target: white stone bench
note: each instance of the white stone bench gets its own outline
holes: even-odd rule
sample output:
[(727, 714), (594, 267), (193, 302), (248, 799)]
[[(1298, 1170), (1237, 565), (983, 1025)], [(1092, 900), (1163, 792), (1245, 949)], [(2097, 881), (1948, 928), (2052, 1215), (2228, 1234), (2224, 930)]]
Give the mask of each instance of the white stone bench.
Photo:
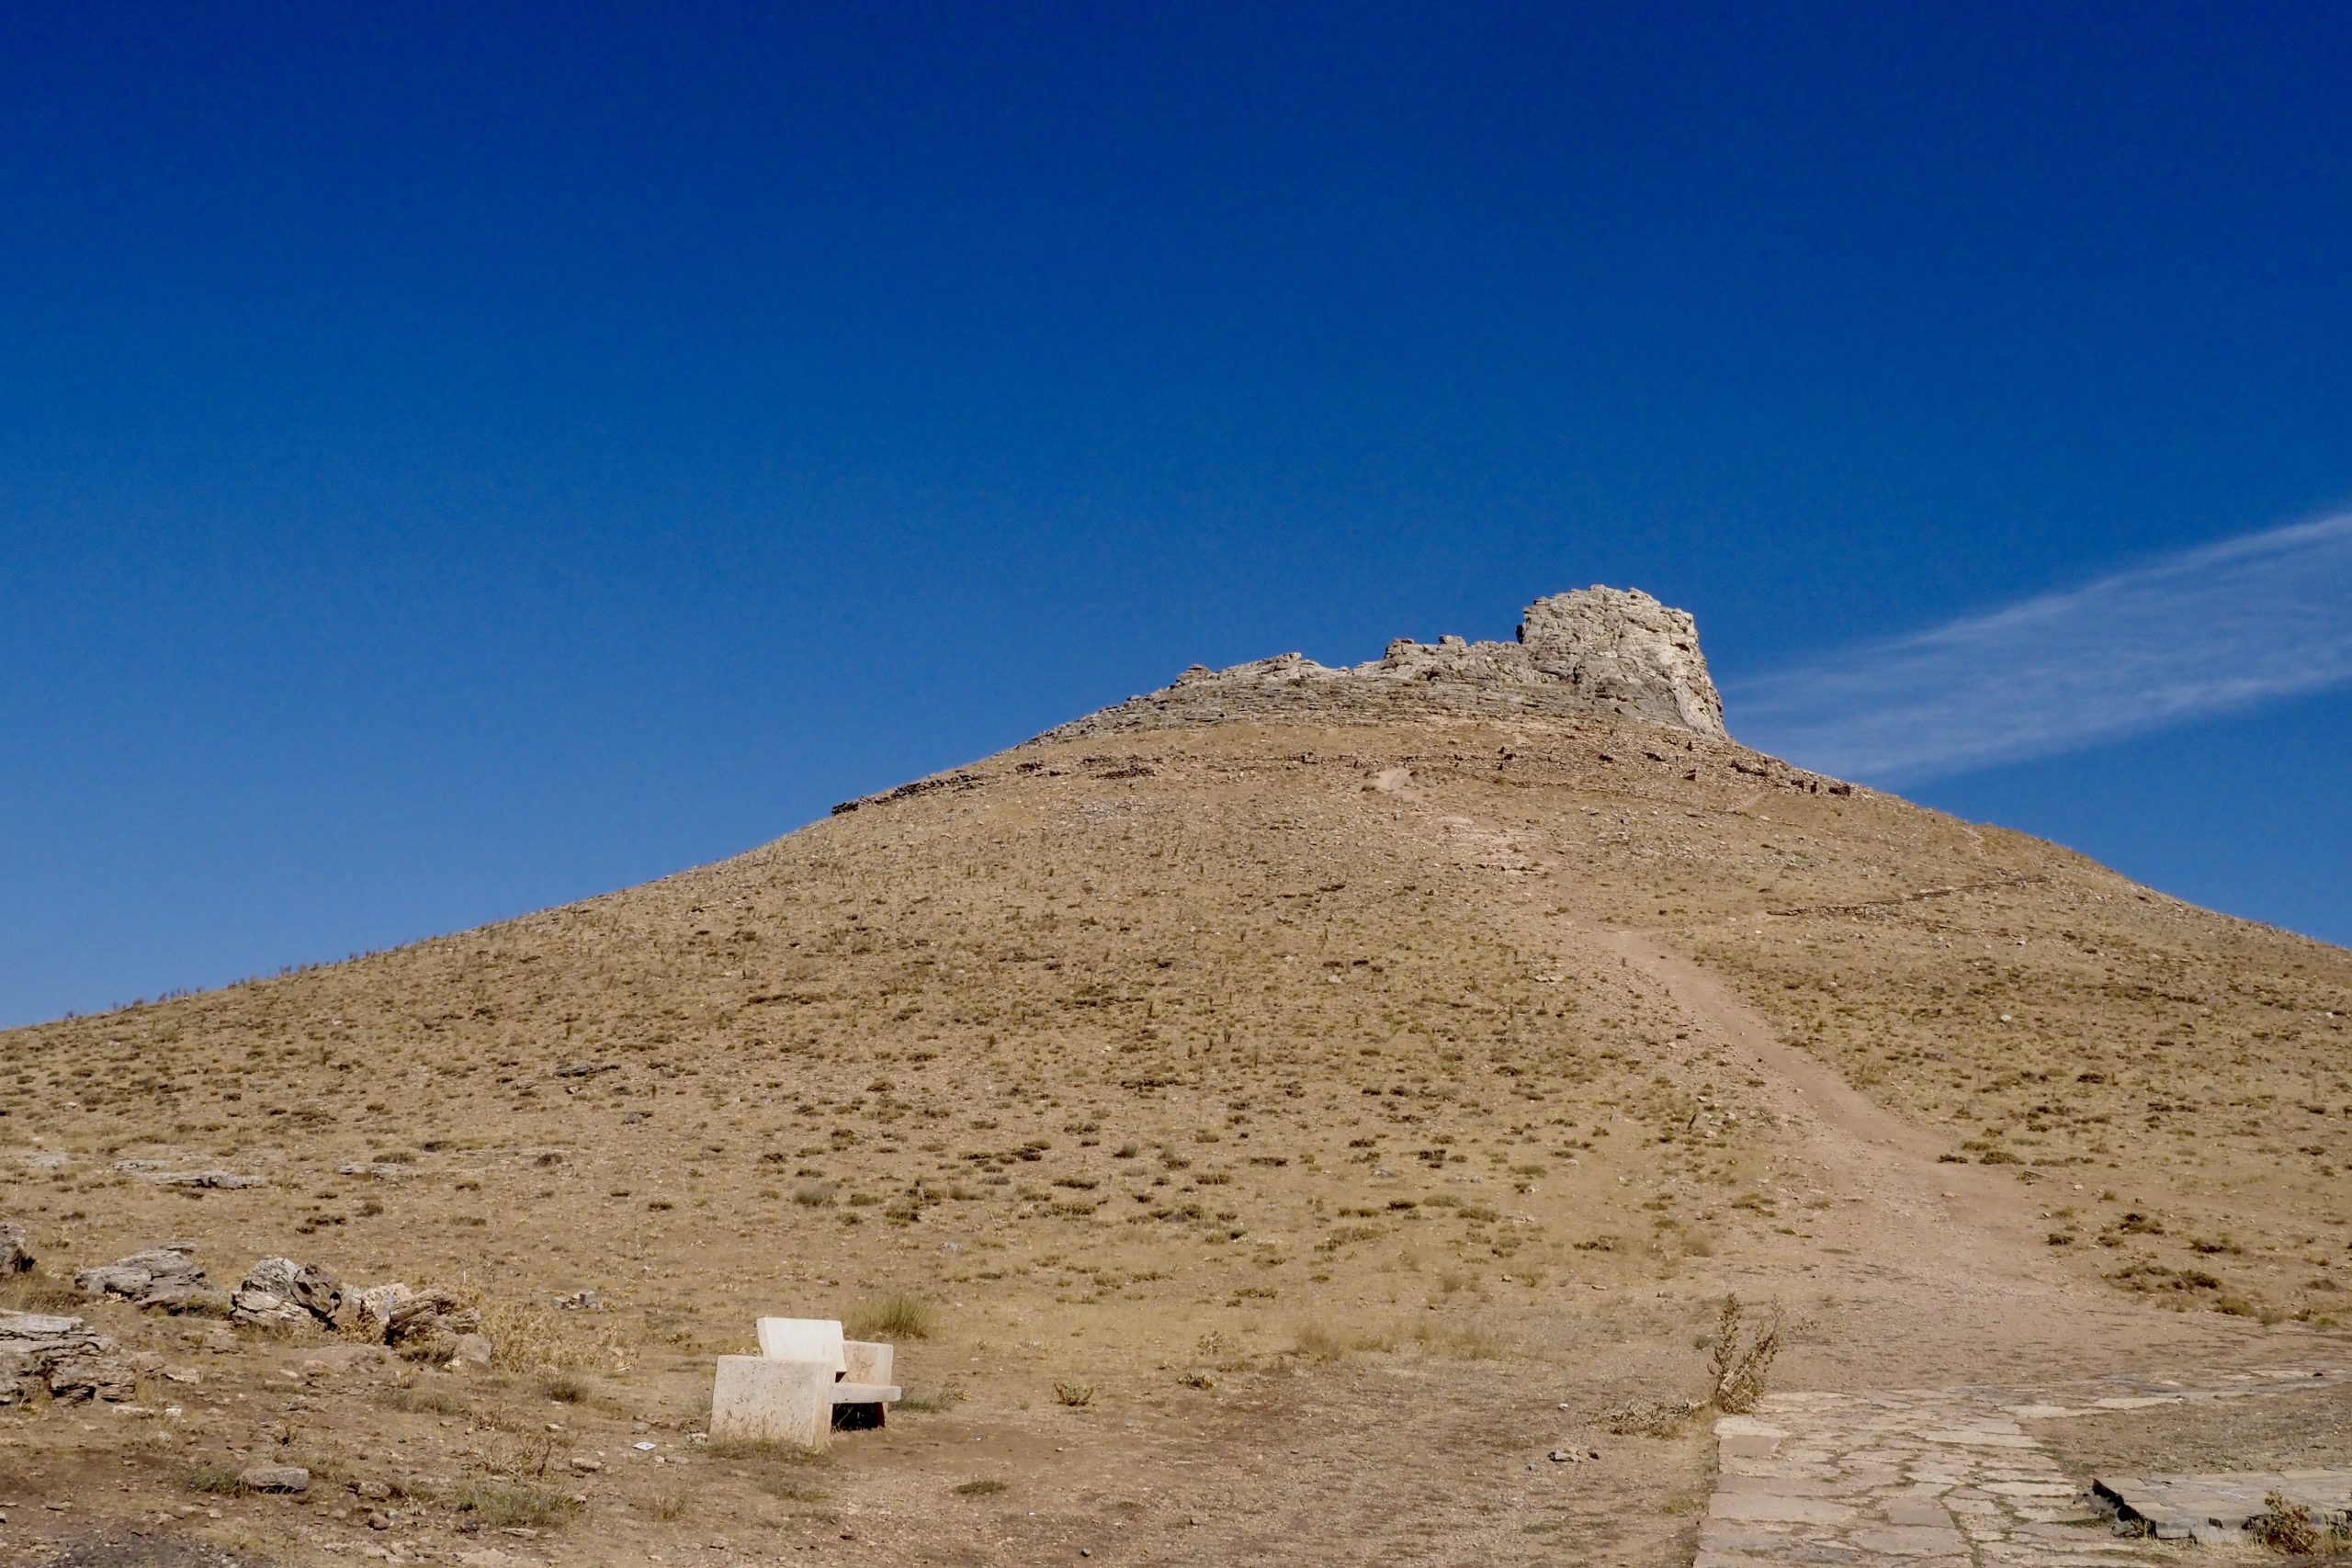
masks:
[(813, 1450), (827, 1447), (831, 1430), (882, 1427), (888, 1404), (902, 1398), (902, 1391), (891, 1383), (895, 1352), (890, 1345), (845, 1340), (839, 1321), (761, 1318), (757, 1326), (761, 1355), (718, 1358), (709, 1432), (713, 1439), (781, 1442)]

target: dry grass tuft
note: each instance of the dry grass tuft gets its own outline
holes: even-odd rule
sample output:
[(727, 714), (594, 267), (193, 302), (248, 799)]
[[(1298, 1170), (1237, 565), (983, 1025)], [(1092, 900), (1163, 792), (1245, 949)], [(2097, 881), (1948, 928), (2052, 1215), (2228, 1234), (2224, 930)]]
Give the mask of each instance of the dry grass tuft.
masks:
[(1386, 1331), (1340, 1327), (1317, 1320), (1300, 1325), (1294, 1336), (1294, 1353), (1314, 1360), (1335, 1361), (1363, 1352), (1394, 1353), (1398, 1344), (1395, 1335)]
[(927, 1388), (908, 1388), (896, 1407), (899, 1411), (932, 1414), (942, 1413), (955, 1408), (967, 1397), (966, 1392), (960, 1384), (949, 1383)]
[(67, 1280), (54, 1279), (38, 1271), (0, 1275), (0, 1309), (39, 1314), (71, 1314), (88, 1304), (87, 1299)]
[(1603, 1428), (1613, 1435), (1667, 1438), (1678, 1435), (1702, 1406), (1696, 1401), (1670, 1401), (1643, 1400), (1619, 1406), (1605, 1412), (1600, 1419)]
[(215, 1464), (191, 1464), (180, 1472), (180, 1482), (187, 1489), (202, 1495), (224, 1496), (244, 1496), (251, 1491), (240, 1478), (240, 1472), (233, 1466)]
[(844, 1318), (844, 1327), (850, 1338), (893, 1342), (928, 1338), (935, 1324), (935, 1310), (928, 1301), (909, 1292), (895, 1292), (858, 1303)]
[(548, 1486), (527, 1483), (490, 1480), (469, 1480), (457, 1486), (451, 1498), (454, 1506), (487, 1529), (555, 1529), (570, 1521), (579, 1511), (579, 1506), (567, 1495)]

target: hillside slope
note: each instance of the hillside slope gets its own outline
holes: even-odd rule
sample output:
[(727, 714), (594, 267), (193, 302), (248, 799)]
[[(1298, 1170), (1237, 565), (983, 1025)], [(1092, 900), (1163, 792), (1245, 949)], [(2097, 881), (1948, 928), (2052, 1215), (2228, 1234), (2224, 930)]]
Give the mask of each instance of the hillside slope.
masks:
[[(1254, 698), (1130, 704), (981, 763), (865, 802), (748, 855), (582, 904), (285, 978), (0, 1035), (6, 1207), (61, 1269), (186, 1235), (229, 1274), (265, 1252), (322, 1260), (350, 1278), (451, 1281), (508, 1306), (510, 1346), (456, 1436), (372, 1383), (310, 1390), (357, 1452), (462, 1471), (527, 1418), (534, 1373), (568, 1367), (593, 1380), (607, 1416), (689, 1424), (713, 1354), (742, 1348), (757, 1313), (840, 1311), (899, 1292), (928, 1303), (933, 1337), (901, 1351), (910, 1383), (964, 1396), (951, 1415), (904, 1415), (814, 1500), (708, 1464), (679, 1524), (643, 1479), (603, 1472), (583, 1493), (619, 1533), (570, 1534), (560, 1561), (616, 1561), (713, 1520), (832, 1552), (839, 1526), (924, 1561), (1007, 1561), (1151, 1537), (1150, 1561), (1227, 1561), (1241, 1553), (1533, 1562), (1571, 1529), (1598, 1562), (1670, 1559), (1706, 1469), (1699, 1440), (1610, 1438), (1573, 1488), (1526, 1461), (1625, 1400), (1695, 1393), (1694, 1340), (1727, 1288), (1788, 1304), (1782, 1377), (1815, 1387), (1896, 1386), (2271, 1354), (2278, 1333), (2332, 1332), (2352, 1235), (2352, 953), (2185, 907), (2057, 848), (1806, 774), (1711, 735), (1606, 713), (1284, 700)], [(187, 1444), (252, 1449), (266, 1416), (226, 1400), (191, 1417)], [(203, 1167), (266, 1179), (233, 1190), (155, 1185), (154, 1173)], [(999, 1506), (947, 1489), (986, 1470), (1017, 1487)], [(125, 1450), (123, 1483), (169, 1489), (159, 1460)], [(586, 1288), (603, 1313), (549, 1314), (548, 1297)], [(22, 1416), (13, 1440), (59, 1466)]]

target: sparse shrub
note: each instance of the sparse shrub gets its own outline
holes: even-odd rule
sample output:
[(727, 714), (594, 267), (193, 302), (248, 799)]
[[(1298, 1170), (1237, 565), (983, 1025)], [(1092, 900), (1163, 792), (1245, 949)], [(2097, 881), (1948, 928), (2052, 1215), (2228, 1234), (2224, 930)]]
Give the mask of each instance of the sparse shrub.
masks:
[(1751, 1411), (1762, 1395), (1769, 1372), (1781, 1347), (1781, 1322), (1777, 1307), (1750, 1329), (1743, 1304), (1736, 1293), (1726, 1295), (1721, 1307), (1713, 1337), (1710, 1370), (1712, 1383), (1709, 1404), (1728, 1414)]
[(181, 1483), (191, 1491), (209, 1495), (243, 1496), (250, 1490), (241, 1479), (239, 1471), (232, 1466), (215, 1464), (191, 1464), (182, 1471), (180, 1476)]
[(2247, 1533), (2256, 1543), (2279, 1553), (2299, 1556), (2352, 1552), (2352, 1530), (2335, 1520), (2316, 1521), (2309, 1509), (2275, 1490), (2266, 1495), (2264, 1511), (2248, 1521)]
[(1326, 1325), (1317, 1322), (1302, 1325), (1296, 1332), (1294, 1348), (1296, 1353), (1318, 1360), (1336, 1360), (1345, 1356), (1351, 1348), (1348, 1338)]
[(455, 1416), (469, 1415), (470, 1406), (455, 1393), (428, 1385), (396, 1386), (384, 1392), (381, 1402), (390, 1409), (409, 1413)]
[(956, 1495), (969, 1496), (994, 1495), (1008, 1491), (1009, 1483), (998, 1478), (987, 1477), (975, 1479), (956, 1485), (952, 1489)]
[[(1337, 1329), (1322, 1322), (1311, 1322), (1299, 1327), (1294, 1340), (1294, 1353), (1317, 1360), (1329, 1361), (1340, 1359), (1351, 1354), (1364, 1351), (1394, 1351), (1396, 1342), (1394, 1336), (1384, 1332)], [(1204, 1355), (1211, 1354), (1205, 1338), (1202, 1347)]]
[(574, 1517), (580, 1507), (568, 1495), (550, 1487), (529, 1483), (478, 1480), (469, 1480), (458, 1484), (451, 1498), (452, 1505), (487, 1529), (529, 1528), (545, 1529), (558, 1528)]
[(892, 1341), (928, 1338), (936, 1318), (932, 1303), (909, 1292), (895, 1292), (863, 1302), (846, 1314), (844, 1322), (851, 1337), (867, 1340)]
[(1091, 1404), (1094, 1394), (1093, 1386), (1057, 1381), (1054, 1385), (1054, 1393), (1058, 1404), (1068, 1408), (1082, 1408)]
[(755, 1485), (770, 1495), (786, 1501), (811, 1503), (822, 1501), (828, 1495), (825, 1489), (804, 1474), (786, 1470), (763, 1470), (753, 1478)]

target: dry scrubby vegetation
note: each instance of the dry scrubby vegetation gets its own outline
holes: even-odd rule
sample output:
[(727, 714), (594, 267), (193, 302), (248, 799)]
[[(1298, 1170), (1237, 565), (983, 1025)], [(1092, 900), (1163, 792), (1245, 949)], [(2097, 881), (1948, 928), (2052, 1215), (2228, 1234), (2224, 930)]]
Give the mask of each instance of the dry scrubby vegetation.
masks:
[[(2052, 1258), (2164, 1304), (2327, 1322), (2336, 1314), (2352, 1140), (2352, 955), (2168, 902), (2060, 850), (1815, 780), (1730, 746), (1605, 722), (1235, 725), (1041, 742), (728, 862), (611, 897), (340, 965), (0, 1036), (0, 1169), (47, 1254), (84, 1263), (185, 1235), (220, 1261), (288, 1251), (359, 1278), (464, 1284), (499, 1342), (492, 1379), (449, 1392), (428, 1372), (370, 1401), (382, 1447), (435, 1456), (452, 1485), (421, 1506), (561, 1523), (547, 1498), (626, 1493), (630, 1529), (665, 1524), (668, 1506), (822, 1532), (841, 1491), (723, 1455), (650, 1483), (498, 1473), (497, 1422), (618, 1434), (636, 1419), (691, 1427), (711, 1355), (744, 1349), (760, 1310), (839, 1313), (861, 1334), (901, 1341), (909, 1422), (1041, 1443), (1076, 1422), (1106, 1475), (1176, 1450), (1227, 1476), (1274, 1419), (1303, 1434), (1374, 1419), (1422, 1367), (1545, 1419), (1563, 1398), (1597, 1423), (1632, 1400), (1751, 1402), (1780, 1344), (1774, 1325), (1720, 1324), (1695, 1364), (1728, 1250), (1804, 1247), (1826, 1199), (1775, 1178), (1788, 1138), (1763, 1085), (1713, 1032), (1591, 940), (1616, 926), (1699, 954), (1792, 1039), (2047, 1209)], [(1599, 1502), (1542, 1501), (1553, 1529), (1618, 1530), (1626, 1552), (1682, 1531), (1704, 1455), (1679, 1449)], [(232, 1168), (267, 1183), (230, 1191), (155, 1186), (119, 1159)], [(1404, 1550), (1453, 1503), (1440, 1497), (1362, 1527), (1366, 1551)], [(967, 1470), (908, 1474), (906, 1496), (986, 1498)], [(1401, 1453), (1325, 1481), (1321, 1506), (1340, 1506)], [(1504, 1540), (1465, 1515), (1462, 1540), (1537, 1555), (1547, 1536)], [(1466, 1468), (1494, 1459), (1492, 1433), (1437, 1451)], [(590, 1287), (601, 1313), (548, 1304)]]

